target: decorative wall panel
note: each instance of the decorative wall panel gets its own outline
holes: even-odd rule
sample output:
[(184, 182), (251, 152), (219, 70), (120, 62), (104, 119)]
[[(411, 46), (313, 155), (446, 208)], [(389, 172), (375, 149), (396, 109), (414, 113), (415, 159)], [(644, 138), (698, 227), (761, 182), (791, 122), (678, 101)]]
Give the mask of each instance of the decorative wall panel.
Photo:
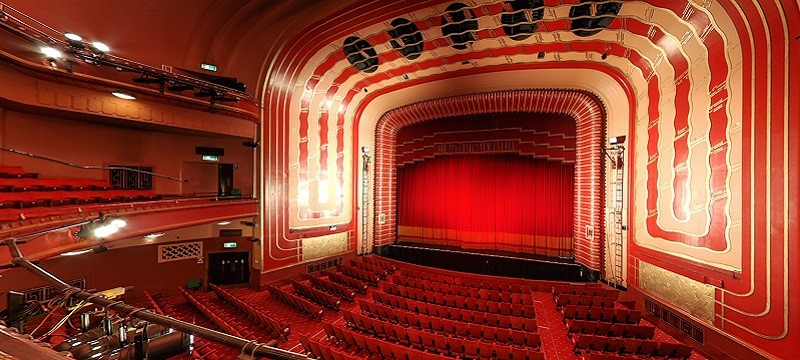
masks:
[(639, 274), (640, 278), (639, 285), (642, 289), (672, 304), (681, 304), (682, 310), (699, 319), (705, 320), (709, 323), (713, 323), (714, 317), (714, 287), (691, 279), (686, 277), (645, 262), (639, 262)]
[(303, 261), (312, 260), (344, 252), (348, 250), (348, 236), (347, 232), (338, 233), (322, 236), (303, 239)]

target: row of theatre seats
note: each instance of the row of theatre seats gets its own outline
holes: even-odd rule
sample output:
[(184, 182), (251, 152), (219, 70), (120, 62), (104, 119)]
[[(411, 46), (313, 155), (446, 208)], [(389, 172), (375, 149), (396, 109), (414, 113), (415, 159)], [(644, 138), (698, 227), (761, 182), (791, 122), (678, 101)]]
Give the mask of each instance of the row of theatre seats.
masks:
[[(405, 340), (397, 337), (397, 333), (362, 333), (327, 322), (322, 324), (328, 337), (345, 344), (345, 346), (367, 351), (370, 355), (377, 355), (384, 359), (408, 360), (427, 359), (438, 359), (444, 356), (475, 359), (494, 359), (537, 360), (544, 359), (543, 354), (531, 348), (524, 348), (442, 335), (424, 332), (419, 332), (420, 337), (407, 336)], [(358, 324), (347, 324), (358, 330)], [(394, 329), (403, 328), (395, 325)], [(365, 329), (361, 331), (370, 331)]]
[(382, 267), (381, 265), (373, 264), (367, 262), (352, 260), (350, 262), (350, 266), (369, 272), (373, 273), (379, 277), (379, 279), (384, 280), (387, 278), (390, 273), (390, 270)]
[[(368, 316), (402, 326), (408, 331), (407, 336), (412, 339), (418, 336), (420, 331), (442, 334), (446, 336), (493, 342), (538, 348), (541, 344), (541, 336), (536, 332), (536, 323), (532, 324), (532, 330), (526, 331), (522, 329), (512, 329), (508, 327), (484, 325), (468, 321), (455, 320), (428, 315), (416, 314), (380, 304), (371, 303), (364, 301), (358, 301), (363, 315)], [(344, 314), (346, 321), (348, 315)]]
[(46, 209), (54, 207), (74, 205), (158, 200), (162, 198), (151, 190), (139, 190), (121, 189), (117, 186), (111, 186), (107, 180), (85, 179), (40, 179), (36, 173), (27, 173), (20, 167), (6, 166), (0, 168), (0, 221), (9, 221), (18, 220), (21, 209), (25, 209), (25, 217), (46, 216), (50, 215)]
[(594, 335), (590, 335), (580, 334), (575, 337), (575, 352), (589, 352), (594, 351), (599, 353), (624, 355), (628, 354), (647, 357), (659, 357), (671, 359), (688, 359), (692, 353), (692, 347), (684, 344), (635, 339), (626, 339)]
[(281, 288), (268, 284), (266, 287), (272, 297), (303, 312), (307, 313), (313, 318), (320, 319), (323, 315), (323, 307), (305, 298), (294, 293), (289, 292)]
[(641, 325), (601, 322), (597, 321), (579, 320), (573, 320), (569, 322), (568, 334), (586, 334), (613, 337), (635, 338), (644, 339), (652, 339), (655, 334), (655, 327), (647, 325)]
[(564, 294), (559, 294), (556, 299), (556, 305), (557, 309), (561, 309), (562, 307), (570, 305), (581, 306), (585, 306), (595, 308), (614, 308), (617, 300), (617, 296), (604, 296), (586, 295)]
[[(217, 330), (220, 328), (190, 304), (185, 304), (185, 298), (181, 296), (165, 298), (158, 295), (152, 296), (146, 293), (147, 297), (153, 304), (155, 309), (165, 315), (184, 321), (208, 328)], [(236, 349), (195, 336), (195, 342), (192, 353), (192, 359), (215, 360), (233, 359), (240, 353), (240, 349)]]
[[(525, 318), (517, 316), (509, 316), (468, 309), (454, 308), (435, 304), (431, 304), (380, 292), (373, 292), (372, 294), (375, 305), (383, 305), (393, 307), (399, 314), (404, 313), (417, 314), (417, 323), (422, 321), (419, 317), (423, 315), (471, 323), (477, 325), (484, 325), (503, 328), (530, 331), (537, 331), (537, 322), (535, 318)], [(411, 319), (407, 321), (413, 322), (415, 320)]]
[(495, 280), (488, 280), (481, 278), (465, 276), (455, 276), (428, 271), (406, 269), (402, 269), (399, 273), (404, 276), (414, 278), (452, 285), (464, 286), (481, 289), (510, 293), (531, 294), (532, 290), (530, 286), (513, 283), (509, 283)]
[(397, 275), (392, 278), (392, 282), (399, 285), (432, 291), (438, 293), (488, 300), (495, 302), (514, 304), (533, 305), (533, 299), (531, 294), (516, 293), (459, 285), (452, 285), (445, 283), (433, 282), (429, 280), (418, 279), (401, 275)]
[(364, 263), (376, 266), (381, 269), (386, 270), (390, 274), (394, 273), (397, 269), (397, 266), (385, 259), (377, 256), (368, 256), (366, 257), (362, 257), (361, 259)]
[(248, 317), (265, 328), (272, 333), (287, 340), (290, 333), (289, 325), (274, 319), (250, 304), (229, 293), (229, 292), (215, 285), (211, 284), (210, 287), (212, 290), (219, 298), (232, 305)]
[(313, 287), (337, 296), (342, 299), (349, 302), (353, 302), (355, 298), (356, 291), (350, 288), (345, 285), (334, 282), (333, 281), (314, 276), (308, 275), (304, 275), (303, 278), (309, 281)]
[(192, 295), (180, 288), (179, 289), (181, 293), (188, 302), (213, 322), (226, 333), (236, 336), (241, 337), (243, 336), (230, 324), (216, 313), (206, 306), (203, 302), (199, 301)]
[(572, 320), (587, 320), (607, 322), (637, 324), (641, 321), (641, 311), (637, 310), (631, 310), (624, 308), (597, 307), (569, 305), (563, 307), (561, 311), (565, 321)]
[(682, 344), (654, 341), (655, 327), (648, 325), (640, 325), (641, 311), (615, 307), (615, 302), (609, 299), (617, 299), (619, 293), (613, 290), (581, 285), (563, 285), (553, 287), (553, 298), (557, 308), (560, 307), (568, 328), (568, 335), (573, 339), (575, 353), (583, 354), (585, 359), (592, 358), (602, 359), (612, 356), (634, 356), (674, 358), (685, 359), (692, 355), (692, 347)]
[(457, 295), (443, 294), (416, 288), (386, 283), (383, 288), (386, 293), (403, 297), (440, 305), (445, 305), (449, 307), (467, 309), (498, 314), (516, 316), (528, 318), (535, 318), (535, 309), (533, 305), (511, 304)]
[(331, 271), (322, 271), (320, 275), (326, 276), (329, 280), (343, 285), (348, 287), (361, 294), (366, 294), (367, 290), (369, 286), (364, 282), (360, 280)]
[(308, 285), (293, 280), (289, 280), (292, 286), (297, 293), (305, 297), (334, 311), (338, 311), (341, 304), (340, 299), (334, 295), (325, 292)]
[(380, 279), (379, 275), (371, 271), (350, 265), (339, 265), (337, 268), (338, 271), (345, 275), (365, 282), (370, 285), (375, 286), (379, 283)]

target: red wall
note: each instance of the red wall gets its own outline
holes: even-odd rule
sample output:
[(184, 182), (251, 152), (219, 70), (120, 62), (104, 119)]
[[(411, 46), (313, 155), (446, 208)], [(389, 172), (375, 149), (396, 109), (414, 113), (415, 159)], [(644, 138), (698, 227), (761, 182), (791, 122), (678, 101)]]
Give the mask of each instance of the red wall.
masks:
[[(194, 240), (203, 242), (204, 260), (201, 264), (194, 258), (158, 263), (158, 244), (113, 249), (113, 247), (103, 253), (90, 253), (74, 256), (64, 256), (41, 261), (38, 265), (61, 279), (66, 281), (85, 278), (87, 289), (102, 290), (118, 287), (133, 286), (133, 290), (125, 295), (125, 302), (135, 302), (143, 300), (145, 290), (152, 294), (160, 293), (167, 296), (178, 294), (177, 288), (184, 287), (187, 280), (193, 278), (202, 278), (206, 284), (207, 275), (208, 253), (232, 251), (236, 252), (251, 251), (252, 243), (249, 238), (240, 238), (217, 238)], [(17, 268), (0, 275), (0, 289), (22, 291), (46, 285), (45, 281), (23, 269)], [(231, 250), (222, 248), (222, 242), (237, 242), (237, 247)], [(5, 308), (6, 299), (3, 295), (0, 299), (0, 308)], [(258, 273), (256, 269), (251, 269), (251, 273)]]

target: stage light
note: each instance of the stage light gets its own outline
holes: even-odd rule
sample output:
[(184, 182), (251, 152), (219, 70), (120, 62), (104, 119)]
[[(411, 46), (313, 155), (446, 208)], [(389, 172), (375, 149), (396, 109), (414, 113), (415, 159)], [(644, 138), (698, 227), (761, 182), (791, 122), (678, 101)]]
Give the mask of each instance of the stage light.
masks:
[(104, 238), (109, 236), (119, 231), (119, 228), (118, 228), (114, 226), (104, 225), (106, 226), (101, 226), (95, 229), (93, 233), (94, 237), (100, 238)]
[(51, 47), (41, 47), (40, 50), (46, 57), (47, 59), (51, 60), (55, 60), (61, 58), (62, 56), (61, 52)]
[(92, 42), (92, 51), (97, 54), (102, 54), (106, 53), (110, 51), (110, 48), (105, 44), (101, 42)]
[(112, 91), (111, 94), (116, 97), (126, 100), (134, 100), (137, 98), (136, 97), (128, 93), (126, 93), (121, 91), (115, 90), (116, 91)]
[(370, 152), (370, 148), (365, 146), (361, 148), (363, 154), (369, 154)]
[(101, 215), (99, 218), (83, 225), (81, 227), (75, 234), (76, 237), (81, 238), (105, 238), (117, 232), (128, 224), (124, 220), (114, 217), (105, 217)]
[(603, 53), (601, 56), (602, 61), (603, 60), (606, 60), (608, 58), (608, 54), (607, 53)]
[(83, 41), (82, 37), (76, 34), (68, 32), (64, 33), (64, 35), (67, 40), (67, 43), (71, 46), (78, 49), (83, 49), (84, 47)]
[(609, 138), (609, 142), (611, 145), (615, 145), (622, 144), (625, 142), (626, 138), (625, 134), (621, 136), (618, 136)]

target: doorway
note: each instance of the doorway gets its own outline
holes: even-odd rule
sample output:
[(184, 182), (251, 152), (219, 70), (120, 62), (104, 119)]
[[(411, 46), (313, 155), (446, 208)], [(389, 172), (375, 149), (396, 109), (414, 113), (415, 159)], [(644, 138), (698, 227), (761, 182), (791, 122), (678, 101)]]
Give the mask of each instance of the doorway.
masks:
[(218, 196), (222, 197), (225, 196), (231, 196), (232, 194), (234, 171), (234, 164), (218, 164)]
[(210, 284), (221, 285), (225, 285), (244, 284), (249, 282), (249, 252), (223, 252), (219, 253), (209, 253), (208, 279)]

